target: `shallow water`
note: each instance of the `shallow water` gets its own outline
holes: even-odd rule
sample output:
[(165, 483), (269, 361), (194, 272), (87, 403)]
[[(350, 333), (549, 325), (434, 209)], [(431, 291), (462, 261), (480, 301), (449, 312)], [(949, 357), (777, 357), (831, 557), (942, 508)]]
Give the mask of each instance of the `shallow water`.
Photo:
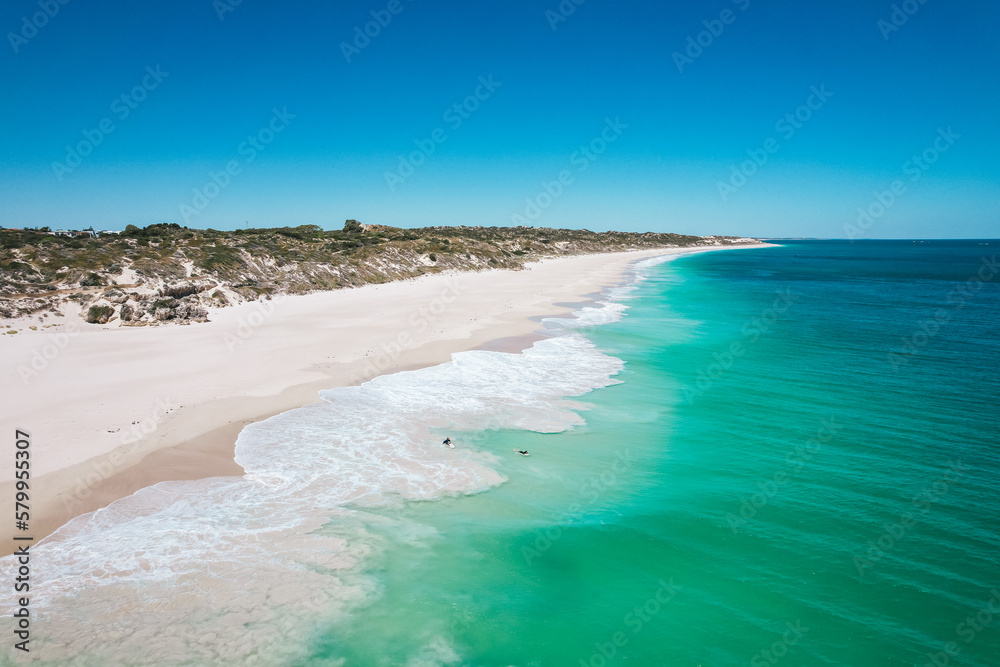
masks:
[[(70, 524), (38, 547), (37, 653), (51, 664), (638, 665), (853, 665), (996, 664), (1000, 653), (1000, 538), (997, 533), (998, 430), (1000, 281), (981, 260), (989, 245), (872, 243), (808, 243), (689, 256), (665, 263), (645, 262), (633, 287), (611, 292), (605, 305), (585, 308), (576, 320), (546, 320), (551, 337), (519, 355), (480, 351), (456, 355), (452, 363), (322, 393), (325, 401), (251, 426), (241, 434), (236, 452), (247, 478), (161, 484)], [(439, 445), (446, 433), (458, 443), (453, 451)]]
[[(699, 255), (658, 266), (627, 300), (623, 320), (583, 331), (601, 349), (627, 363), (618, 384), (586, 395), (585, 425), (547, 435), (507, 429), (460, 434), (460, 446), (497, 454), (499, 470), (509, 481), (480, 495), (407, 505), (390, 511), (394, 520), (423, 527), (425, 537), (387, 549), (378, 559), (379, 600), (315, 637), (314, 657), (346, 657), (346, 664), (602, 665), (748, 664), (845, 665), (1000, 664), (1000, 622), (1000, 538), (997, 534), (998, 430), (998, 289), (992, 280), (963, 301), (953, 294), (982, 267), (979, 245), (817, 244)], [(903, 345), (938, 308), (950, 308), (948, 321), (912, 351)], [(513, 455), (514, 447), (531, 450), (529, 459)]]
[(33, 662), (97, 664), (231, 663), (273, 665), (306, 659), (316, 629), (347, 620), (354, 609), (375, 600), (382, 580), (373, 572), (386, 549), (426, 537), (427, 527), (373, 511), (397, 508), (408, 502), (474, 494), (503, 483), (506, 478), (496, 469), (497, 457), (485, 450), (443, 448), (441, 431), (514, 428), (553, 433), (583, 423), (569, 398), (612, 383), (623, 362), (599, 352), (581, 335), (566, 335), (540, 341), (522, 354), (478, 351), (455, 354), (448, 364), (377, 378), (362, 385), (321, 392), (322, 401), (249, 426), (240, 433), (235, 457), (246, 471), (246, 477), (161, 483), (71, 522), (35, 548), (33, 595)]

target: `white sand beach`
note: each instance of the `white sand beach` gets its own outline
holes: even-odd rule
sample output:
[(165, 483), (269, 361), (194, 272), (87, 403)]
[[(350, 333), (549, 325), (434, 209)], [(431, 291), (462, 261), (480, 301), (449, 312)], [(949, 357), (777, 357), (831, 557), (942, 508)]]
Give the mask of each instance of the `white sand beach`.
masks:
[[(538, 328), (537, 316), (557, 316), (573, 310), (558, 303), (575, 302), (619, 282), (629, 263), (651, 256), (712, 250), (714, 248), (667, 249), (559, 258), (531, 264), (525, 270), (431, 275), (415, 280), (256, 302), (214, 311), (208, 324), (132, 328), (89, 325), (69, 316), (60, 326), (3, 337), (0, 341), (8, 381), (4, 428), (12, 435), (16, 428), (31, 434), (32, 497), (31, 530), (36, 542), (66, 522), (157, 482), (243, 474), (233, 457), (236, 437), (245, 425), (318, 400), (318, 390), (362, 382), (377, 375), (442, 363), (453, 354), (499, 340), (514, 348), (531, 343), (526, 336)], [(13, 502), (13, 456), (2, 460), (3, 503)], [(5, 554), (14, 551), (8, 536)]]

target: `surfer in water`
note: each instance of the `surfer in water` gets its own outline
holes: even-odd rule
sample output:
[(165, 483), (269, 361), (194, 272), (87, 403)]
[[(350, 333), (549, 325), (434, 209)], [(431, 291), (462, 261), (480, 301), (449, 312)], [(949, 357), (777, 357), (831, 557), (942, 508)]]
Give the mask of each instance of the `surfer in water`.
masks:
[(515, 449), (514, 451), (519, 454), (523, 456), (528, 456), (529, 454), (530, 453), (526, 450), (521, 450)]
[(454, 448), (454, 446), (451, 441), (450, 437), (446, 437), (444, 441), (443, 442), (444, 445), (450, 448)]

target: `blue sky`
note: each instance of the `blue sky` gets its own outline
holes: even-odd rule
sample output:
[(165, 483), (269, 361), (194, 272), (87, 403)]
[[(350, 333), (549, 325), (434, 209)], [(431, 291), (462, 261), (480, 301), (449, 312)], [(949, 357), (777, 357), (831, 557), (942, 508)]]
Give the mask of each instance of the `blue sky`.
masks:
[(414, 0), (277, 3), (253, 0), (106, 1), (8, 0), (0, 11), (0, 121), (0, 225), (117, 228), (161, 222), (220, 228), (312, 224), (338, 229), (346, 218), (397, 226), (533, 224), (539, 226), (783, 236), (898, 238), (997, 236), (1000, 130), (995, 119), (1000, 103), (1000, 8), (988, 1), (943, 0), (873, 1), (815, 3), (745, 0), (699, 2), (521, 1), (435, 2)]

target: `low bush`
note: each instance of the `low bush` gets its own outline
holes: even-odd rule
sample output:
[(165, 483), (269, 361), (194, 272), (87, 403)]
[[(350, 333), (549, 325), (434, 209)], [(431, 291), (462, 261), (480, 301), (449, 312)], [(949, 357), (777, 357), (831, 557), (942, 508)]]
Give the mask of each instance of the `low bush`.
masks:
[(80, 280), (80, 287), (93, 287), (106, 285), (104, 279), (99, 275), (95, 273), (90, 273)]
[(113, 308), (109, 306), (98, 306), (91, 306), (86, 315), (86, 321), (89, 323), (93, 323), (102, 324), (106, 323), (114, 312)]
[(166, 309), (172, 309), (176, 307), (178, 303), (175, 299), (171, 298), (167, 298), (154, 301), (151, 306), (151, 310)]
[(195, 285), (177, 285), (173, 286), (164, 286), (159, 292), (160, 296), (163, 296), (175, 298), (181, 298), (198, 293), (199, 287)]

